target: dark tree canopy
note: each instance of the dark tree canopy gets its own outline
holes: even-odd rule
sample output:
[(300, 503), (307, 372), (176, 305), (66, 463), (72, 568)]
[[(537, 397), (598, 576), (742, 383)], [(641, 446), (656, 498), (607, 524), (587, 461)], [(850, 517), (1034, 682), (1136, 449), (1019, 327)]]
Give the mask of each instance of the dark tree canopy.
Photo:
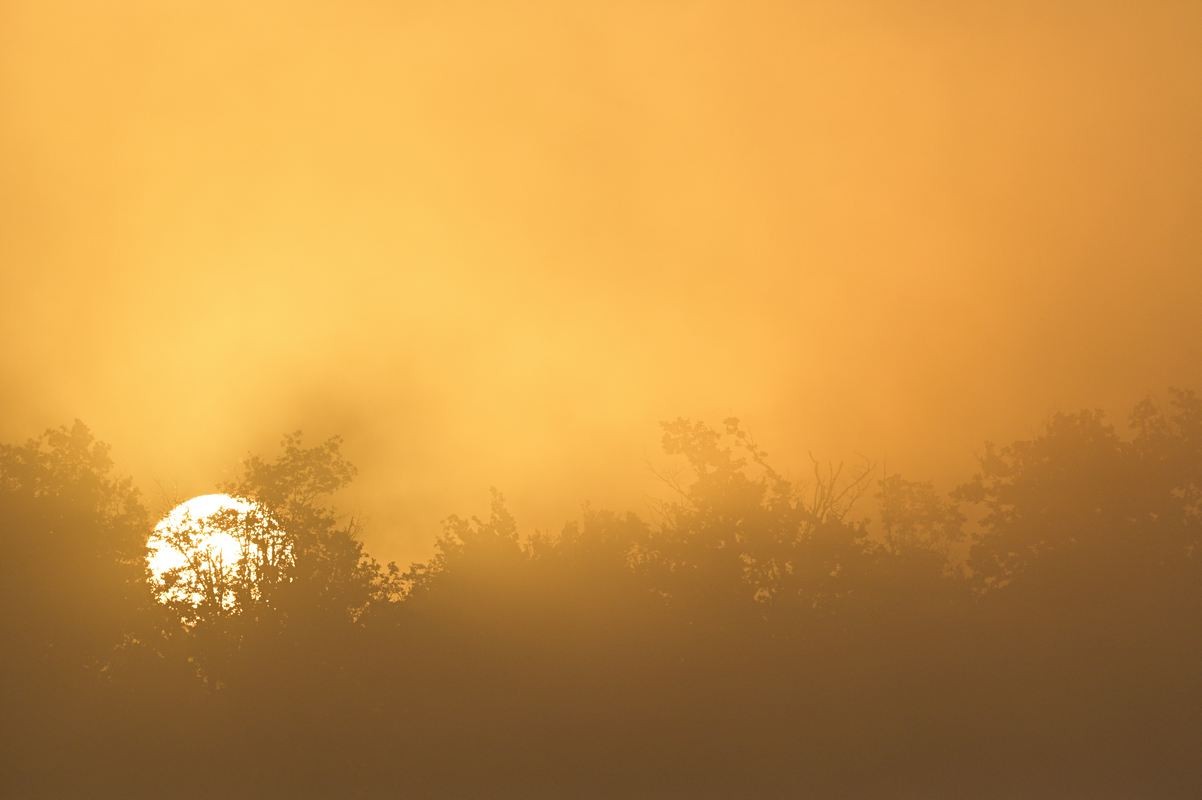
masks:
[(252, 456), (225, 491), (260, 503), (264, 516), (217, 521), (248, 536), (277, 536), (288, 557), (253, 563), (238, 575), (237, 602), (183, 609), (155, 603), (143, 560), (151, 519), (128, 479), (114, 477), (107, 450), (79, 422), (22, 445), (0, 447), (0, 582), (3, 644), (3, 796), (390, 797), (1199, 797), (1202, 781), (1202, 400), (1179, 391), (1166, 404), (1142, 403), (1122, 429), (1096, 411), (1056, 415), (1031, 439), (985, 448), (976, 473), (952, 492), (872, 468), (820, 465), (802, 480), (787, 479), (735, 419), (716, 427), (682, 419), (663, 425), (667, 497), (650, 517), (586, 507), (557, 534), (525, 534), (497, 491), (487, 518), (449, 517), (426, 563), (381, 565), (364, 552), (355, 523), (330, 505), (355, 473), (336, 438), (312, 445), (290, 433), (275, 456)]

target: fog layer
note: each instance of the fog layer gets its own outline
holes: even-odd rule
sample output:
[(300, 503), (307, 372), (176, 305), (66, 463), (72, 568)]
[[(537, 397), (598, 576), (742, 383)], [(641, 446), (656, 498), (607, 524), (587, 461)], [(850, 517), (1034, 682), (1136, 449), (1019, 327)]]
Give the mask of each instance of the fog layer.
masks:
[(122, 2), (102, 4), (9, 0), (0, 5), (0, 427), (6, 441), (82, 417), (156, 503), (215, 490), (245, 452), (271, 446), (285, 430), (342, 435), (361, 476), (344, 504), (367, 518), (367, 542), (381, 558), (422, 558), (442, 516), (487, 508), (489, 485), (500, 487), (523, 522), (554, 529), (584, 500), (636, 510), (654, 492), (659, 419), (739, 416), (786, 468), (803, 471), (805, 450), (836, 460), (862, 454), (920, 479), (963, 475), (984, 439), (1012, 440), (1033, 431), (1053, 409), (1099, 405), (1121, 411), (1152, 389), (1197, 382), (1202, 346), (1196, 315), (1202, 292), (1202, 5), (1195, 2), (610, 3), (586, 10), (569, 4)]

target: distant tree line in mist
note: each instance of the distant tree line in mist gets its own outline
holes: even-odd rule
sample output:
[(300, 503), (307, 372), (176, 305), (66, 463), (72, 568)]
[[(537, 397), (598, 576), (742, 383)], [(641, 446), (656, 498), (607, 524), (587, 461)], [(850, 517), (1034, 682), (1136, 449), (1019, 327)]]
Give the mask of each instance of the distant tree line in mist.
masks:
[(524, 536), (498, 494), (486, 519), (447, 519), (430, 560), (406, 569), (376, 563), (326, 500), (355, 475), (336, 439), (311, 446), (291, 435), (274, 458), (251, 457), (229, 492), (261, 502), (290, 538), (289, 560), (233, 605), (159, 603), (147, 579), (146, 544), (153, 522), (132, 482), (115, 474), (106, 449), (80, 422), (0, 451), (0, 797), (433, 797), (1202, 798), (1202, 399), (1176, 391), (1166, 403), (1142, 402), (1121, 431), (1096, 412), (1056, 414), (1034, 438), (985, 448), (976, 473), (947, 495), (903, 477), (819, 469), (804, 483), (785, 479), (734, 419), (717, 428), (681, 419), (663, 426), (663, 448), (681, 470), (667, 478), (672, 494), (651, 517), (589, 509), (555, 536)]

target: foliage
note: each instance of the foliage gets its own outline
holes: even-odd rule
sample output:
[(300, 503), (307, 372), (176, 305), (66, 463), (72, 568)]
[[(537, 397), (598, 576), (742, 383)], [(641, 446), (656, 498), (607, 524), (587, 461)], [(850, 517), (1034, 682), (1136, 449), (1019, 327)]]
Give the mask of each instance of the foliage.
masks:
[[(830, 797), (1198, 796), (1197, 754), (1202, 747), (1202, 401), (1180, 392), (1136, 407), (1127, 436), (1097, 412), (1055, 415), (1034, 438), (985, 448), (977, 474), (947, 496), (926, 482), (817, 464), (805, 483), (781, 475), (736, 419), (716, 428), (683, 419), (664, 424), (664, 451), (682, 467), (662, 475), (672, 494), (653, 519), (588, 508), (557, 535), (525, 536), (497, 491), (487, 518), (449, 517), (428, 561), (405, 570), (373, 561), (329, 501), (355, 475), (336, 438), (308, 447), (298, 433), (286, 437), (276, 458), (251, 457), (227, 491), (259, 502), (264, 514), (212, 521), (256, 543), (278, 535), (280, 559), (255, 562), (222, 586), (211, 564), (199, 614), (187, 624), (149, 601), (140, 560), (149, 523), (128, 480), (112, 478), (107, 452), (80, 424), (0, 452), (0, 533), (4, 538), (5, 734), (21, 743), (4, 754), (4, 794), (15, 796), (523, 796)], [(877, 495), (877, 521), (856, 503), (870, 491)]]
[[(166, 519), (156, 527), (152, 537), (155, 545), (179, 556), (184, 563), (164, 571), (151, 582), (157, 599), (172, 608), (181, 620), (192, 623), (214, 615), (254, 613), (257, 606), (270, 605), (276, 593), (293, 580), (296, 569), (294, 537), (259, 504), (240, 499), (245, 508), (226, 507), (215, 513), (195, 517), (186, 512), (178, 519)], [(214, 546), (214, 542), (228, 542), (228, 547)]]

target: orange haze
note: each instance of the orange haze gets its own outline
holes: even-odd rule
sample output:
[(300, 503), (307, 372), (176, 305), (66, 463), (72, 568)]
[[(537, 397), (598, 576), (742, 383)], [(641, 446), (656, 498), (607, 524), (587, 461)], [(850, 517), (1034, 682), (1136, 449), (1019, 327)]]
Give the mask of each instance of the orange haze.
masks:
[(424, 558), (443, 515), (483, 510), (495, 484), (527, 525), (554, 529), (584, 501), (639, 510), (657, 490), (658, 419), (738, 415), (787, 470), (801, 471), (806, 450), (835, 459), (863, 454), (918, 479), (963, 476), (983, 440), (1025, 436), (1053, 409), (1101, 405), (1116, 411), (1169, 384), (1198, 385), (1202, 366), (1202, 2), (869, 2), (452, 3), (6, 0), (0, 4), (0, 439), (22, 438), (78, 417), (87, 422), (155, 503), (213, 491), (248, 450), (269, 451), (285, 430), (342, 435), (361, 476), (343, 505), (366, 516), (368, 549), (383, 559)]

